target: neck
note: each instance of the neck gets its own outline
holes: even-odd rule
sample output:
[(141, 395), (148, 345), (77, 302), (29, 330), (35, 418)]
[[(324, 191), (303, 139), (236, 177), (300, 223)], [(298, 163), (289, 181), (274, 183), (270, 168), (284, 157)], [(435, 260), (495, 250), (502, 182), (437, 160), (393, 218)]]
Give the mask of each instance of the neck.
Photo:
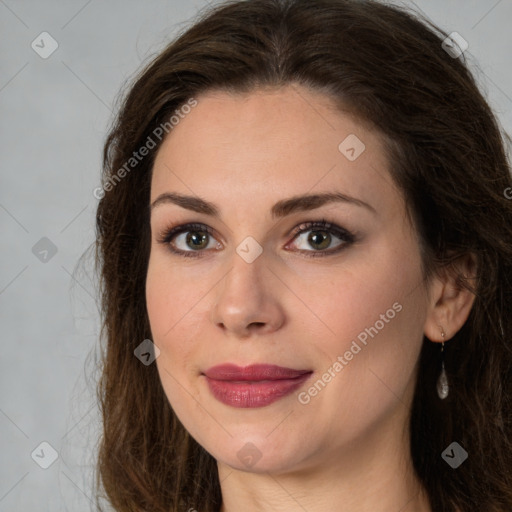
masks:
[(275, 473), (252, 473), (235, 469), (218, 461), (218, 466), (223, 502), (220, 512), (235, 512), (242, 510), (249, 512), (288, 512), (292, 511), (327, 512), (387, 512), (391, 510), (403, 512), (432, 512), (427, 497), (414, 472), (410, 455), (409, 434), (396, 426), (408, 424), (403, 405), (398, 408), (398, 416), (380, 424), (373, 432), (367, 432), (348, 446), (325, 450), (316, 461), (308, 461), (298, 470)]

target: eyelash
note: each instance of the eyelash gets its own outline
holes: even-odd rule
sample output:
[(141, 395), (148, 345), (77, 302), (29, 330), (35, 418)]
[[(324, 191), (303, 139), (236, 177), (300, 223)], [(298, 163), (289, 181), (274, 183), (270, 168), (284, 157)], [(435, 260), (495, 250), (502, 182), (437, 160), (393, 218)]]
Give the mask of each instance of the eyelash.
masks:
[[(293, 241), (302, 233), (310, 231), (325, 231), (336, 236), (344, 242), (334, 249), (328, 250), (322, 250), (302, 251), (310, 254), (307, 257), (324, 257), (338, 253), (356, 241), (356, 235), (349, 231), (323, 219), (322, 220), (302, 223), (292, 231)], [(204, 250), (192, 251), (185, 251), (172, 247), (171, 240), (181, 233), (202, 231), (208, 234), (209, 236), (214, 237), (213, 231), (209, 226), (198, 223), (188, 223), (181, 225), (165, 229), (157, 239), (158, 243), (165, 244), (172, 253), (187, 257), (197, 258), (203, 256), (199, 253), (205, 252)]]

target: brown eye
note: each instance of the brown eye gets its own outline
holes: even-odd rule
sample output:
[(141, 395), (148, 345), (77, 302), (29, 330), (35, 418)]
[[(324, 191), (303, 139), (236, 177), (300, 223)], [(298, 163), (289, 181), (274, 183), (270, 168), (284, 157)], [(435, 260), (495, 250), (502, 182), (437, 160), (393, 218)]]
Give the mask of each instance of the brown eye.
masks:
[[(309, 252), (311, 256), (319, 256), (333, 254), (355, 241), (355, 236), (348, 231), (324, 220), (320, 221), (301, 224), (296, 230), (296, 236), (294, 239), (294, 245), (297, 245), (297, 240), (302, 241), (302, 247), (298, 247), (301, 251)], [(332, 248), (331, 245), (337, 238), (340, 242)], [(306, 237), (304, 235), (308, 233), (310, 234)]]
[(182, 255), (186, 257), (198, 257), (203, 255), (204, 249), (213, 248), (220, 248), (221, 245), (213, 236), (212, 230), (207, 226), (200, 224), (185, 224), (166, 230), (161, 237), (159, 237), (158, 242), (168, 246), (169, 250), (173, 253)]
[(185, 243), (188, 247), (191, 247), (195, 249), (201, 249), (206, 248), (209, 234), (203, 231), (195, 231), (193, 232), (188, 232), (186, 236)]
[(331, 240), (331, 236), (329, 232), (323, 231), (311, 231), (311, 233), (308, 237), (308, 243), (312, 246), (316, 248), (321, 250), (325, 249), (329, 247)]
[[(308, 253), (308, 256), (327, 256), (337, 253), (355, 241), (355, 235), (345, 229), (323, 220), (312, 222), (303, 223), (294, 230), (294, 245), (304, 237), (304, 247), (299, 247), (299, 251)], [(214, 238), (212, 229), (202, 224), (186, 224), (167, 229), (158, 239), (158, 242), (166, 245), (171, 252), (186, 257), (202, 257), (207, 249), (219, 249), (223, 246)], [(337, 240), (339, 241), (333, 248), (331, 244)], [(308, 233), (307, 237), (303, 236)]]

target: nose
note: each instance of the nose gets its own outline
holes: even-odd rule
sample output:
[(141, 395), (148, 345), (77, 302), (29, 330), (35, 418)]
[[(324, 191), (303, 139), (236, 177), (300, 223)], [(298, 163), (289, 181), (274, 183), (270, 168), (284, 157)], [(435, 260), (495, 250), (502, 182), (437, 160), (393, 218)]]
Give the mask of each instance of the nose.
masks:
[(239, 338), (247, 338), (256, 333), (261, 334), (268, 334), (278, 329), (284, 324), (285, 318), (284, 310), (280, 299), (284, 286), (267, 265), (263, 254), (249, 264), (233, 250), (232, 265), (222, 281), (215, 289), (217, 294), (211, 312), (211, 321), (227, 335), (232, 335)]

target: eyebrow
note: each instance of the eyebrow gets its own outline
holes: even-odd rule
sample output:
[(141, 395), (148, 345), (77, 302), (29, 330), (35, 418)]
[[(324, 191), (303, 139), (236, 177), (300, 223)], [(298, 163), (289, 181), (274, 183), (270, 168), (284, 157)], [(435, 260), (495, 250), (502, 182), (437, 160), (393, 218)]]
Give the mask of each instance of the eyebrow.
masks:
[[(322, 193), (301, 195), (278, 201), (271, 209), (271, 215), (273, 219), (284, 217), (296, 212), (313, 210), (329, 203), (336, 202), (342, 202), (364, 208), (377, 215), (377, 212), (371, 205), (361, 200), (339, 192), (333, 192), (331, 193)], [(195, 212), (204, 214), (218, 218), (220, 217), (220, 209), (214, 204), (198, 197), (180, 194), (175, 192), (167, 192), (158, 196), (153, 202), (150, 207), (151, 212), (160, 205), (170, 203)]]

